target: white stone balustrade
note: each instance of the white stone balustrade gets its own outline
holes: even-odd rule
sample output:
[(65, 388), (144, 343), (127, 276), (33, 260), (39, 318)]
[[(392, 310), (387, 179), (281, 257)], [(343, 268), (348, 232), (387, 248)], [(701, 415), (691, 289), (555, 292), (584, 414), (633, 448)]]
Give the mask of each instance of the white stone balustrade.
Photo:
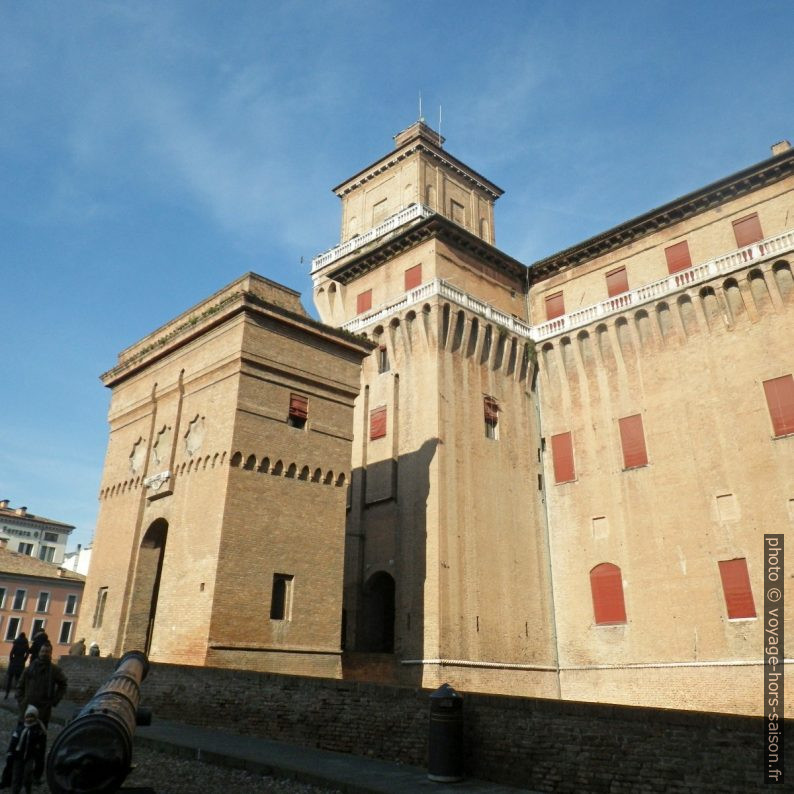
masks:
[(503, 328), (524, 338), (530, 338), (531, 330), (530, 326), (512, 316), (498, 310), (490, 305), (475, 298), (441, 279), (434, 279), (408, 291), (399, 298), (345, 323), (341, 328), (352, 333), (357, 333), (365, 328), (382, 322), (413, 305), (423, 302), (434, 296), (440, 296)]
[(385, 221), (364, 233), (334, 247), (325, 252), (314, 257), (311, 264), (311, 275), (322, 268), (390, 232), (418, 218), (427, 218), (434, 214), (432, 210), (421, 204), (414, 204), (390, 217)]
[[(382, 322), (416, 304), (426, 301), (434, 296), (445, 298), (470, 312), (519, 336), (536, 342), (577, 329), (590, 323), (681, 291), (720, 275), (725, 275), (753, 263), (758, 263), (794, 251), (794, 229), (696, 265), (634, 289), (535, 326), (531, 326), (462, 291), (448, 282), (440, 279), (431, 280), (407, 292), (395, 300), (354, 318), (341, 327), (348, 332), (359, 333), (365, 328)], [(395, 220), (404, 213), (400, 213), (390, 220)], [(420, 205), (415, 206), (432, 213)]]
[(531, 336), (534, 341), (541, 341), (561, 333), (569, 332), (597, 320), (672, 294), (720, 275), (724, 275), (753, 263), (757, 263), (794, 250), (794, 229), (783, 233), (677, 272), (657, 281), (620, 294), (601, 302), (569, 313), (532, 327)]

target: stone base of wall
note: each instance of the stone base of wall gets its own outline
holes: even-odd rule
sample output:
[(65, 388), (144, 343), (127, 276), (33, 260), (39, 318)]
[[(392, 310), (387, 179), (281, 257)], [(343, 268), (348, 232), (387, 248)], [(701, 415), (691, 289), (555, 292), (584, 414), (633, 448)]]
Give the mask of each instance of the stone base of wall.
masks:
[[(427, 665), (422, 668), (421, 687), (433, 690), (446, 683), (461, 691), (523, 697), (535, 697), (555, 699), (559, 697), (559, 689), (556, 671), (512, 669), (496, 667), (483, 667), (448, 664)], [(409, 671), (412, 666), (406, 666)]]
[(283, 652), (209, 648), (206, 657), (206, 665), (213, 667), (271, 673), (328, 678), (341, 678), (343, 673), (340, 654), (324, 653), (293, 653)]
[[(540, 791), (581, 792), (656, 791), (692, 793), (708, 790), (739, 794), (764, 790), (763, 718), (469, 693), (464, 692), (465, 752), (467, 775)], [(238, 731), (302, 745), (371, 756), (425, 767), (429, 711), (428, 691), (421, 689), (203, 667), (154, 664), (142, 686), (142, 704), (151, 708), (155, 717)], [(65, 656), (59, 661), (69, 679), (68, 697), (84, 703), (115, 668), (115, 660)], [(786, 759), (789, 770), (794, 769), (794, 743), (790, 743)], [(794, 722), (786, 720), (786, 731), (794, 731)]]
[[(561, 671), (561, 693), (564, 700), (592, 701), (663, 708), (673, 708), (761, 716), (764, 712), (761, 694), (764, 680), (764, 665), (760, 661), (757, 665), (692, 667), (629, 668), (599, 670)], [(786, 665), (785, 690), (785, 717), (794, 718), (794, 665)]]

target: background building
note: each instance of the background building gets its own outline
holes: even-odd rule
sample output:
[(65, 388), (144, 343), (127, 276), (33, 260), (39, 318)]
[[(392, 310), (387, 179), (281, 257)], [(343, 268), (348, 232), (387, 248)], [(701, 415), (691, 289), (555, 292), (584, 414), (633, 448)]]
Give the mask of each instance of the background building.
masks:
[(67, 552), (64, 556), (62, 567), (68, 570), (74, 571), (85, 576), (88, 573), (93, 545), (90, 543), (85, 546), (78, 544), (76, 550), (72, 552)]
[(0, 656), (7, 660), (14, 639), (23, 631), (30, 640), (35, 632), (42, 628), (46, 631), (53, 646), (54, 656), (68, 652), (69, 645), (76, 638), (74, 629), (80, 613), (85, 577), (81, 575), (0, 546)]
[(73, 530), (74, 526), (32, 514), (23, 506), (12, 508), (8, 499), (1, 499), (0, 504), (0, 541), (5, 540), (9, 549), (51, 563), (59, 564), (63, 562), (69, 535)]

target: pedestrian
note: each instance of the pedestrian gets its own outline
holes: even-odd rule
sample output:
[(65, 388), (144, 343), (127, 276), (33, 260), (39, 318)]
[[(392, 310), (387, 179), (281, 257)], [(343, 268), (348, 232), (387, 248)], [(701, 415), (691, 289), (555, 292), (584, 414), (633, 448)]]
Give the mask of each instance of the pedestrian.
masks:
[(9, 661), (6, 679), (5, 699), (7, 699), (11, 689), (24, 670), (26, 660), (29, 654), (29, 646), (27, 638), (23, 631), (13, 642), (9, 657)]
[(24, 790), (27, 794), (31, 794), (34, 782), (41, 782), (44, 769), (47, 736), (46, 729), (40, 720), (38, 711), (35, 706), (31, 705), (26, 708), (23, 719), (16, 727), (11, 736), (6, 759), (6, 765), (0, 781), (0, 787), (6, 787), (10, 784), (12, 794), (20, 794)]
[(92, 642), (89, 648), (88, 655), (92, 657), (100, 657), (100, 650), (98, 645), (96, 642)]
[(44, 644), (49, 644), (49, 639), (43, 627), (34, 634), (30, 648), (30, 664), (32, 664), (38, 656), (41, 648)]
[(82, 638), (71, 645), (69, 651), (69, 655), (74, 656), (81, 656), (86, 654), (86, 649), (85, 640), (86, 639)]
[(52, 646), (48, 643), (41, 646), (38, 658), (25, 669), (17, 686), (16, 695), (20, 710), (20, 715), (24, 715), (25, 711), (30, 704), (37, 707), (40, 719), (47, 728), (50, 719), (52, 708), (58, 704), (65, 693), (67, 686), (67, 680), (65, 675), (58, 665), (51, 660)]

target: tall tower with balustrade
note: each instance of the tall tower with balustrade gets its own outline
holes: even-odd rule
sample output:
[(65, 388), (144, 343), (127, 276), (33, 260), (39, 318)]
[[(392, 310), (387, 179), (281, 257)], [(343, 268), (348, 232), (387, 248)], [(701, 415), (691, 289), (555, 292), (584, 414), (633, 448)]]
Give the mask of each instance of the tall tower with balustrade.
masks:
[(485, 691), (515, 691), (550, 696), (557, 694), (549, 561), (546, 539), (537, 409), (533, 398), (534, 356), (527, 319), (526, 267), (494, 247), (493, 207), (502, 190), (443, 149), (443, 138), (421, 121), (395, 136), (395, 150), (334, 188), (342, 203), (341, 243), (313, 260), (314, 300), (323, 321), (369, 337), (379, 347), (364, 363), (361, 394), (355, 409), (352, 473), (346, 539), (345, 648), (361, 652), (393, 652), (396, 679), (433, 687), (454, 670), (455, 685)]

